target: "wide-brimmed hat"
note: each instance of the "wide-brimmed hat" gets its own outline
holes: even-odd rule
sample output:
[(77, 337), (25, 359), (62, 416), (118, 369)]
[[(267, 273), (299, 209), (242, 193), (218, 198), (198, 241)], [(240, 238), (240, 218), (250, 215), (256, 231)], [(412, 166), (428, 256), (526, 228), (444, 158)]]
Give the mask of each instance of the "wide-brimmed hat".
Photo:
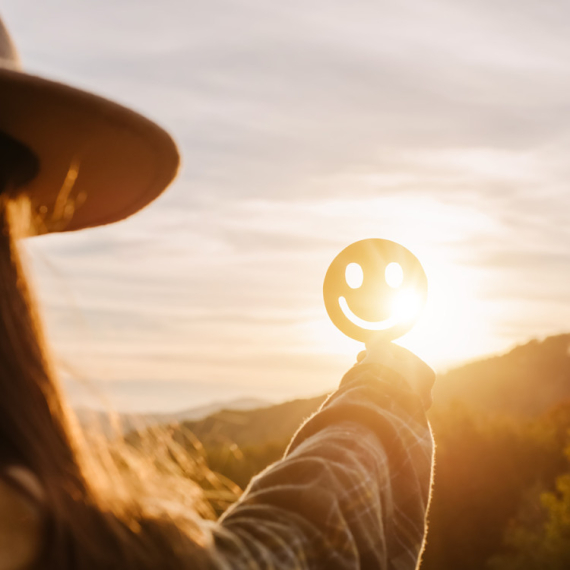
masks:
[(39, 162), (37, 172), (33, 178), (16, 189), (17, 193), (26, 193), (31, 199), (34, 217), (41, 221), (33, 233), (77, 230), (115, 222), (134, 214), (158, 196), (169, 184), (176, 174), (179, 164), (178, 150), (170, 135), (155, 123), (120, 105), (100, 97), (66, 85), (23, 72), (16, 49), (0, 18), (0, 131), (24, 145), (34, 153)]

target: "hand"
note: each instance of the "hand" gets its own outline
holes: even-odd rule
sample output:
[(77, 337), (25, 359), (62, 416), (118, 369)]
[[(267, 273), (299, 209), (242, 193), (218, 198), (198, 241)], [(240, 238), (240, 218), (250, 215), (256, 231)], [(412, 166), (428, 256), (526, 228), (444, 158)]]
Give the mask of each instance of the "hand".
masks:
[(432, 390), (435, 380), (435, 373), (429, 366), (413, 353), (406, 349), (381, 338), (373, 338), (366, 345), (366, 351), (361, 352), (358, 356), (358, 363), (375, 363), (380, 364), (400, 375), (407, 381), (409, 385), (420, 397), (426, 411), (432, 406)]

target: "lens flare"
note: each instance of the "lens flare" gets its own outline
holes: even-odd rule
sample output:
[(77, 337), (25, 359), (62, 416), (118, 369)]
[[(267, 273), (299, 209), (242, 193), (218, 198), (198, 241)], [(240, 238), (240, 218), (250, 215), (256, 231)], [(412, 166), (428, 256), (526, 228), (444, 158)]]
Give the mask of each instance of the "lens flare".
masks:
[(419, 312), (422, 304), (420, 295), (414, 290), (407, 289), (398, 293), (394, 300), (392, 301), (391, 314), (392, 317), (399, 322), (407, 322), (415, 319)]

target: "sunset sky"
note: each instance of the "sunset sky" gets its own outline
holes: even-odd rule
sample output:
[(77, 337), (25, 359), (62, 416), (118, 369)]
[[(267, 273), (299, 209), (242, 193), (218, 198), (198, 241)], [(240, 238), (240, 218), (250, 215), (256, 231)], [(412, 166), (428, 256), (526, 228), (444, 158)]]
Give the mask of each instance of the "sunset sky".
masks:
[[(532, 338), (570, 331), (570, 4), (525, 0), (398, 0), (289, 0), (285, 2), (262, 0), (3, 0), (1, 12), (19, 47), (26, 70), (85, 88), (132, 107), (164, 125), (179, 143), (185, 164), (176, 183), (145, 211), (116, 226), (33, 239), (27, 243), (54, 348), (74, 404), (99, 406), (105, 393), (120, 410), (174, 410), (245, 395), (275, 400), (317, 394), (333, 389), (362, 346), (342, 336), (328, 320), (322, 299), (322, 283), (328, 265), (340, 250), (359, 238), (378, 237), (398, 241), (416, 254), (427, 272), (430, 290), (428, 306), (419, 324), (400, 341), (440, 371), (466, 360), (499, 352)], [(78, 380), (88, 381), (94, 390), (86, 392)]]

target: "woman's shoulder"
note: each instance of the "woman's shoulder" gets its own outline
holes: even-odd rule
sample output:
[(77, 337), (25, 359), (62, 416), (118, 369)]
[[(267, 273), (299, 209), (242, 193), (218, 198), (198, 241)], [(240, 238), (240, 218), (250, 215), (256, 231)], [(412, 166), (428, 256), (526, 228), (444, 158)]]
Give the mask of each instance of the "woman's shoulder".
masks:
[(38, 552), (41, 540), (42, 518), (38, 500), (41, 500), (41, 487), (35, 477), (30, 471), (20, 467), (12, 467), (1, 471), (0, 477), (0, 570), (17, 570), (26, 568), (32, 563)]

